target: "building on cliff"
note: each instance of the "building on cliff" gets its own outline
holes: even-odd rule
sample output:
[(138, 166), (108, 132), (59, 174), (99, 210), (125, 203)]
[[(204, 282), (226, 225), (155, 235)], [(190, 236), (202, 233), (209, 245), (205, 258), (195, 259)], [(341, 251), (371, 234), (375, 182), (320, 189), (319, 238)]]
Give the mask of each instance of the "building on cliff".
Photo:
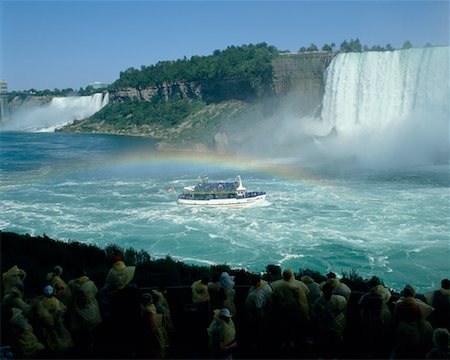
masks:
[(9, 115), (9, 109), (7, 96), (8, 92), (7, 85), (7, 81), (5, 80), (0, 80), (0, 122), (6, 121)]

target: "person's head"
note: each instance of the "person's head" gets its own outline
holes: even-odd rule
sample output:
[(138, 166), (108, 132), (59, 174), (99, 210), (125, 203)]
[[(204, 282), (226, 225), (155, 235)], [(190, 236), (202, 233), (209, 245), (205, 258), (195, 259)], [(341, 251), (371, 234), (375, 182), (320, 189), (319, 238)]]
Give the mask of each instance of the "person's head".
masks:
[(259, 284), (261, 280), (261, 276), (258, 274), (252, 274), (250, 281), (251, 282), (251, 286), (255, 286), (254, 287), (258, 285)]
[(448, 349), (450, 345), (450, 335), (449, 331), (445, 328), (437, 328), (434, 330), (433, 337), (433, 342), (437, 348), (442, 349), (448, 350)]
[(330, 299), (332, 295), (333, 287), (330, 283), (326, 282), (322, 288), (323, 297), (327, 300), (331, 300)]
[(220, 277), (220, 281), (221, 287), (223, 287), (225, 289), (231, 289), (233, 288), (235, 284), (234, 280), (234, 276), (231, 276), (227, 273), (229, 272), (222, 272), (221, 276)]
[(46, 285), (43, 290), (43, 295), (48, 298), (51, 298), (54, 294), (54, 290), (53, 286), (49, 285)]
[(203, 285), (207, 285), (208, 284), (210, 280), (209, 276), (205, 276), (201, 278), (201, 282)]
[(153, 304), (153, 296), (149, 293), (143, 293), (141, 297), (141, 303), (146, 306)]
[(443, 279), (441, 282), (441, 287), (446, 290), (450, 290), (450, 280), (448, 279)]
[(225, 321), (225, 322), (229, 322), (232, 317), (232, 315), (228, 308), (222, 308), (219, 313), (219, 318)]
[(288, 281), (293, 277), (293, 273), (291, 269), (289, 268), (287, 269), (285, 269), (282, 274), (283, 280)]
[(405, 286), (402, 292), (402, 295), (405, 297), (415, 297), (416, 293), (415, 289), (410, 285), (409, 284)]
[(333, 279), (337, 278), (335, 273), (331, 272), (330, 272), (325, 276), (329, 279)]
[(60, 265), (56, 265), (53, 269), (52, 271), (54, 275), (61, 276), (63, 272), (63, 269)]

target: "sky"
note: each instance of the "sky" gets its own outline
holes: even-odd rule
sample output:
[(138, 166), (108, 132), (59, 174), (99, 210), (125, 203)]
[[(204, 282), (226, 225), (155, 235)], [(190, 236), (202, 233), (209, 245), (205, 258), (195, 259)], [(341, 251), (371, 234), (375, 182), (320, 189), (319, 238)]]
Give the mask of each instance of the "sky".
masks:
[(356, 0), (352, 1), (294, 1), (189, 1), (112, 0), (82, 1), (44, 1), (0, 0), (0, 79), (8, 81), (8, 90), (49, 89), (84, 88), (89, 84), (97, 81), (111, 83), (119, 78), (120, 72), (132, 67), (140, 69), (142, 65), (151, 65), (164, 60), (174, 60), (195, 55), (211, 55), (214, 50), (223, 50), (232, 45), (236, 46), (265, 42), (282, 50), (296, 51), (313, 43), (320, 47), (324, 44), (334, 42), (338, 47), (343, 41), (358, 38), (363, 45), (391, 45), (399, 49), (407, 39), (415, 46), (449, 44), (449, 0), (441, 1), (387, 1)]

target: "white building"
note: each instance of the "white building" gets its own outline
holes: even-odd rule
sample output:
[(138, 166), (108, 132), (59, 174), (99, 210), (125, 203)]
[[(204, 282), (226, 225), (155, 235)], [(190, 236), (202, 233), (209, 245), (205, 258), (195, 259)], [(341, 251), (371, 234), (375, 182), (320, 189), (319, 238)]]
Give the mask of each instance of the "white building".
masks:
[(4, 121), (8, 118), (9, 114), (8, 97), (7, 99), (8, 92), (7, 85), (7, 81), (5, 80), (0, 80), (0, 122)]

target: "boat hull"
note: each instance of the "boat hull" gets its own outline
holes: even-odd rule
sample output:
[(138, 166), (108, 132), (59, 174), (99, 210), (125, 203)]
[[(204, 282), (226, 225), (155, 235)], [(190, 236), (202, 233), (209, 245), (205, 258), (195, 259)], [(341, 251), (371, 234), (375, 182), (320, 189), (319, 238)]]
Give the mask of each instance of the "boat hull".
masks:
[(265, 200), (266, 194), (262, 194), (257, 196), (251, 197), (232, 198), (218, 199), (178, 199), (178, 204), (185, 205), (192, 205), (213, 206), (232, 206), (249, 205), (254, 203), (261, 202)]

